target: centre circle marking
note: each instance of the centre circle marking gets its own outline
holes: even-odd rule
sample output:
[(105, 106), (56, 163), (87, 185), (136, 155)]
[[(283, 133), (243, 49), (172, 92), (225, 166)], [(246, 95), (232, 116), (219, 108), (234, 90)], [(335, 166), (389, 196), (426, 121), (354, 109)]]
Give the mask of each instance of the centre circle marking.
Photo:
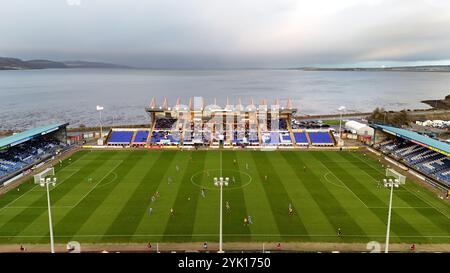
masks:
[(224, 190), (234, 190), (243, 188), (249, 185), (252, 181), (252, 176), (246, 172), (241, 170), (225, 169), (206, 169), (193, 174), (191, 177), (191, 183), (200, 188), (202, 188), (210, 190), (218, 190), (218, 187), (213, 186), (213, 178), (215, 177), (219, 177), (219, 175), (211, 175), (210, 178), (211, 182), (207, 186), (199, 184), (196, 180), (196, 176), (197, 177), (207, 172), (215, 172), (219, 173), (221, 171), (238, 173), (247, 177), (247, 181), (243, 183), (242, 182), (240, 186), (233, 186), (230, 176), (229, 186), (228, 187), (224, 187)]

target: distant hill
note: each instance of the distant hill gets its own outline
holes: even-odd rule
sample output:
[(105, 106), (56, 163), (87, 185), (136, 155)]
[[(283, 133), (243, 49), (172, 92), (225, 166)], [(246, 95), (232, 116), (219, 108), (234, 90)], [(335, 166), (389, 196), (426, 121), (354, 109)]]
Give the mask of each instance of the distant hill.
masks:
[(0, 70), (18, 70), (35, 69), (64, 68), (132, 68), (127, 66), (105, 63), (98, 62), (76, 61), (66, 61), (60, 62), (48, 60), (30, 60), (26, 61), (16, 58), (10, 58), (0, 57)]
[(57, 68), (65, 68), (67, 67), (64, 63), (51, 61), (47, 60), (34, 60), (24, 61), (20, 59), (16, 58), (6, 58), (0, 57), (0, 70), (13, 70), (34, 69)]
[(294, 68), (295, 70), (312, 71), (384, 71), (388, 71), (398, 72), (396, 71), (405, 72), (450, 72), (450, 65), (432, 65), (428, 66), (413, 66), (391, 67), (369, 68), (357, 68), (359, 67), (351, 68), (332, 68), (314, 67), (310, 67)]
[(78, 61), (64, 61), (63, 63), (69, 68), (133, 68), (128, 66), (123, 65), (119, 65), (115, 64), (98, 62)]

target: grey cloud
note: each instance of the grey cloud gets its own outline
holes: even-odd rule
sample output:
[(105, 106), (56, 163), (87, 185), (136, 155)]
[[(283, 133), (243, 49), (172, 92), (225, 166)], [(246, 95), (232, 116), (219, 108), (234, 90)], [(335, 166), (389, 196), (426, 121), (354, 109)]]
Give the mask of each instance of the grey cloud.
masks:
[(446, 60), (450, 58), (450, 2), (437, 0), (326, 0), (304, 1), (282, 0), (184, 0), (81, 0), (81, 6), (69, 6), (66, 0), (42, 0), (38, 1), (20, 0), (9, 1), (3, 0), (0, 9), (0, 55), (15, 56), (23, 58), (78, 59), (105, 61), (147, 67), (177, 68), (240, 67), (288, 67), (320, 64), (329, 65), (347, 63), (400, 61), (404, 62)]

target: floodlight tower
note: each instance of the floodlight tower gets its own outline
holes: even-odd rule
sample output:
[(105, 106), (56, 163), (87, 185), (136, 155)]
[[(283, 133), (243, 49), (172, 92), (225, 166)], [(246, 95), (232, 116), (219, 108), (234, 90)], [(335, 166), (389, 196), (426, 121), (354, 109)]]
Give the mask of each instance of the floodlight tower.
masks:
[(223, 248), (223, 231), (222, 227), (223, 209), (223, 186), (228, 186), (229, 182), (229, 178), (227, 177), (218, 177), (220, 178), (214, 177), (214, 184), (216, 187), (220, 187), (220, 222), (219, 241), (219, 249), (218, 253), (224, 253)]
[(102, 130), (103, 132), (102, 127), (102, 110), (104, 110), (104, 107), (99, 105), (98, 106), (97, 104), (96, 109), (99, 113), (100, 129), (100, 138), (101, 140), (103, 136), (102, 132), (103, 134)]
[(40, 181), (40, 186), (42, 187), (46, 187), (47, 197), (48, 212), (49, 222), (50, 241), (51, 247), (51, 253), (55, 253), (54, 242), (53, 230), (52, 221), (51, 209), (50, 196), (50, 191), (49, 189), (50, 185), (54, 187), (56, 184), (57, 178), (55, 177), (53, 178), (41, 178)]
[(388, 253), (389, 251), (389, 243), (390, 233), (391, 215), (392, 205), (393, 193), (394, 185), (397, 189), (399, 187), (400, 183), (401, 182), (397, 179), (385, 179), (383, 180), (385, 188), (390, 187), (390, 197), (388, 215), (387, 229), (386, 236), (385, 249), (385, 253)]
[(346, 108), (345, 106), (340, 106), (338, 109), (338, 110), (340, 113), (339, 131), (339, 140), (343, 139), (342, 138), (342, 124), (343, 112), (345, 112)]

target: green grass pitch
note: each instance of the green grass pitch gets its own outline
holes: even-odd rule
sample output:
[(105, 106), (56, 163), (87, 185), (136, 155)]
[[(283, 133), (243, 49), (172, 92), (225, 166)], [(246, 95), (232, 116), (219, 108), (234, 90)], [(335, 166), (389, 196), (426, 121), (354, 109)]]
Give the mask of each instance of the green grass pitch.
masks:
[[(72, 240), (88, 243), (189, 242), (218, 241), (219, 223), (219, 190), (213, 186), (213, 177), (222, 175), (230, 177), (230, 184), (224, 191), (224, 204), (227, 200), (232, 208), (224, 213), (223, 224), (224, 242), (267, 242), (290, 241), (313, 242), (355, 242), (366, 243), (373, 240), (384, 242), (388, 212), (389, 190), (376, 185), (383, 178), (385, 171), (379, 162), (359, 152), (307, 151), (180, 151), (158, 150), (113, 151), (94, 151), (82, 150), (55, 168), (59, 183), (51, 191), (51, 195), (55, 240), (60, 243), (66, 243)], [(394, 190), (391, 236), (391, 242), (410, 243), (450, 243), (450, 207), (432, 193), (408, 180), (406, 185)], [(20, 185), (20, 191), (14, 190), (0, 197), (0, 243), (48, 243), (49, 234), (46, 195), (44, 189), (30, 182)], [(243, 220), (249, 214), (254, 224), (244, 227)], [(161, 196), (152, 202), (151, 197), (157, 190)], [(294, 210), (293, 216), (287, 215), (290, 202)], [(337, 228), (342, 230), (343, 236), (337, 237)], [(201, 187), (207, 190), (204, 198), (201, 194)], [(175, 211), (174, 216), (169, 215), (171, 207)]]

